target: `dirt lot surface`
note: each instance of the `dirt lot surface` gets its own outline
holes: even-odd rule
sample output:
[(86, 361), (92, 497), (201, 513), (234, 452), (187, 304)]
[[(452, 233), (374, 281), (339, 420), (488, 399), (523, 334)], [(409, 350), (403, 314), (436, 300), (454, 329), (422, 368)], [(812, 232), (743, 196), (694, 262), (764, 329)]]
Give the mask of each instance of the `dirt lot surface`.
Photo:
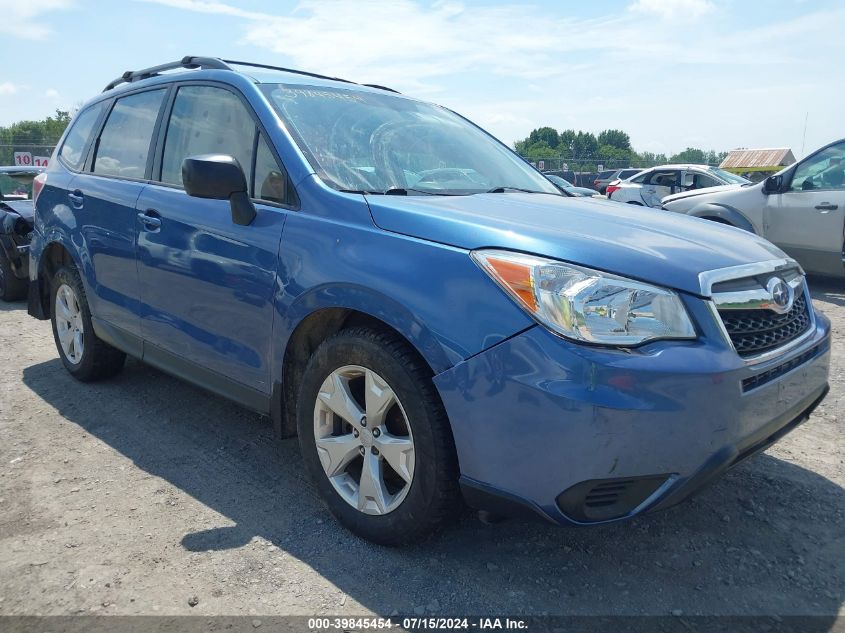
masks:
[(813, 281), (816, 303), (834, 322), (834, 348), (830, 395), (810, 421), (765, 453), (738, 467), (695, 499), (663, 513), (612, 526), (572, 530), (517, 520), (488, 526), (468, 512), (454, 527), (413, 548), (389, 551), (358, 540), (336, 525), (306, 481), (296, 441), (274, 442), (268, 420), (131, 360), (118, 379), (88, 386), (72, 380), (58, 360), (49, 325), (29, 318), (22, 303), (0, 305), (0, 614), (385, 614), (783, 614), (845, 615), (845, 345), (845, 283)]

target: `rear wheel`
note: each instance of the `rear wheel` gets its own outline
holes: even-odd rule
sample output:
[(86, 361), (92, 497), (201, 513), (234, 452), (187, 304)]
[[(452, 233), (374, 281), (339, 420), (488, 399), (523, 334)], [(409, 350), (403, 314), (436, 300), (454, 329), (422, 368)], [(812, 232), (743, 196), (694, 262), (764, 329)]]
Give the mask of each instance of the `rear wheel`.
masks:
[(72, 267), (63, 267), (57, 271), (51, 280), (51, 320), (54, 337), (59, 355), (65, 367), (71, 375), (83, 382), (94, 381), (112, 376), (121, 370), (125, 361), (125, 353), (109, 345), (97, 337), (93, 329), (90, 311), (81, 278), (77, 270)]
[(0, 300), (8, 302), (19, 300), (25, 296), (28, 284), (26, 280), (17, 279), (12, 271), (11, 264), (4, 251), (0, 248)]
[(358, 536), (385, 545), (398, 545), (417, 541), (441, 525), (459, 508), (458, 471), (451, 429), (427, 368), (403, 340), (394, 335), (358, 328), (343, 331), (323, 343), (317, 350), (305, 370), (297, 410), (299, 440), (306, 466), (328, 508), (339, 521)]

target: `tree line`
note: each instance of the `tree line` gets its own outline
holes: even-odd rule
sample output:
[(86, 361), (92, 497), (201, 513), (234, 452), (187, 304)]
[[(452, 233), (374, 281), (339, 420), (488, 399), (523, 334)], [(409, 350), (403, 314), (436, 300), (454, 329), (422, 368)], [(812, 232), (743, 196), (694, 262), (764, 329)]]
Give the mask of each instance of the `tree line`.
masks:
[(515, 143), (513, 148), (523, 157), (535, 163), (542, 160), (547, 168), (561, 169), (563, 164), (568, 164), (569, 169), (580, 171), (595, 171), (600, 164), (606, 168), (645, 167), (669, 163), (685, 163), (719, 165), (729, 153), (688, 147), (684, 151), (668, 156), (664, 153), (636, 152), (631, 145), (630, 138), (626, 132), (616, 129), (605, 130), (596, 135), (590, 132), (568, 129), (558, 132), (555, 128), (544, 126), (531, 131), (528, 137)]
[(14, 165), (14, 152), (29, 152), (35, 155), (49, 155), (71, 120), (71, 115), (69, 111), (57, 109), (54, 115), (41, 120), (20, 121), (7, 126), (0, 126), (0, 165)]

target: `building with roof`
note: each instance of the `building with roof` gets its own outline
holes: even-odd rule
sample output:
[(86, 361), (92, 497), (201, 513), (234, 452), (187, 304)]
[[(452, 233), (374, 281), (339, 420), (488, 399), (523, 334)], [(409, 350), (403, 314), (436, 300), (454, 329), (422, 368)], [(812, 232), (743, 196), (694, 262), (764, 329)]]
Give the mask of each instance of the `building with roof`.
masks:
[(760, 180), (764, 177), (796, 162), (794, 155), (790, 148), (766, 148), (762, 149), (736, 149), (731, 151), (719, 166), (721, 169), (745, 176), (755, 181)]

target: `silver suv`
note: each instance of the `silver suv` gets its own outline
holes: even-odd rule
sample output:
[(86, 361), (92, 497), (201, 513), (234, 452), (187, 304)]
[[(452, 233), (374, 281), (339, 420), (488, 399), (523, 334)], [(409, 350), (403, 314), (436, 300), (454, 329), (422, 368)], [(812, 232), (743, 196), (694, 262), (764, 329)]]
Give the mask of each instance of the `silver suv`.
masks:
[(735, 226), (765, 237), (799, 261), (806, 271), (827, 275), (845, 277), (845, 139), (841, 139), (818, 150), (802, 160), (757, 184), (746, 186), (726, 186), (671, 195), (663, 199), (662, 208)]

